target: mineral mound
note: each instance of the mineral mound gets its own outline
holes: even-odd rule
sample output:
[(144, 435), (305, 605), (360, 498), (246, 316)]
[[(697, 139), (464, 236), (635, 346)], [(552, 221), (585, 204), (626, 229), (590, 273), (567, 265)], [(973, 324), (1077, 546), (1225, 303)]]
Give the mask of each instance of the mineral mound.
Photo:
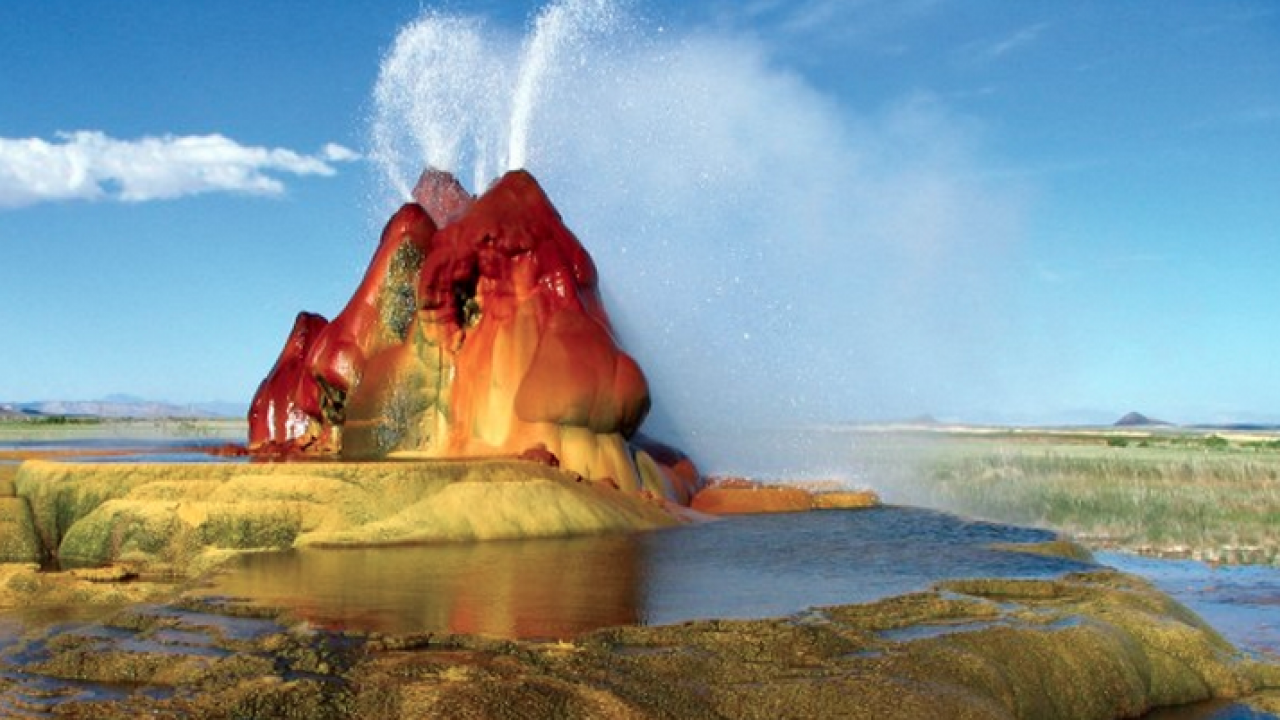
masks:
[(508, 172), (479, 197), (472, 197), (450, 174), (428, 169), (414, 190), (414, 201), (402, 206), (388, 222), (367, 272), (347, 306), (332, 320), (301, 312), (277, 362), (256, 392), (249, 414), (249, 448), (255, 455), (373, 460), (388, 457), (447, 458), (518, 456), (550, 464), (631, 491), (644, 491), (686, 505), (702, 481), (687, 456), (637, 433), (651, 405), (648, 383), (636, 361), (619, 347), (599, 293), (596, 266), (534, 178), (525, 171)]

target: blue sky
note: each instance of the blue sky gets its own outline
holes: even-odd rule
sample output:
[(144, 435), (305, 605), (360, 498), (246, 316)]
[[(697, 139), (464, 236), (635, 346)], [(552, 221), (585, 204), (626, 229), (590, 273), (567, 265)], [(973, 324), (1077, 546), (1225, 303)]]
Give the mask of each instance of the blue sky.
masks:
[[(973, 421), (1049, 423), (1110, 420), (1131, 409), (1176, 421), (1280, 420), (1276, 315), (1280, 269), (1280, 10), (1271, 2), (762, 1), (606, 4), (613, 27), (586, 33), (563, 53), (533, 112), (528, 164), (598, 261), (619, 333), (652, 378), (660, 419), (677, 426), (934, 416)], [(337, 314), (358, 281), (395, 198), (386, 168), (370, 160), (377, 124), (410, 104), (381, 104), (372, 94), (383, 60), (404, 27), (426, 13), (473, 17), (486, 55), (515, 57), (542, 5), (489, 2), (437, 6), (416, 1), (372, 3), (5, 3), (0, 13), (0, 243), (0, 400), (93, 399), (116, 393), (181, 402), (247, 401), (276, 356), (297, 310)], [(413, 141), (399, 139), (406, 167), (419, 164)]]

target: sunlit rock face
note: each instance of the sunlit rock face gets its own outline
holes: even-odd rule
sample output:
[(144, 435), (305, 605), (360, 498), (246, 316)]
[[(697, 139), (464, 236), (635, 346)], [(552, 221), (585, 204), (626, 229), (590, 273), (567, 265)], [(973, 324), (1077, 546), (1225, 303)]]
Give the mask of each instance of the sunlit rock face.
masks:
[(319, 385), (309, 371), (309, 353), (317, 337), (329, 325), (326, 319), (313, 313), (303, 312), (298, 314), (294, 326), (274, 367), (260, 385), (250, 407), (249, 418), (249, 432), (252, 442), (260, 452), (319, 451), (334, 449), (332, 438), (325, 434), (321, 424), (314, 421), (309, 409), (319, 405)]
[(509, 173), (475, 199), (449, 174), (428, 170), (414, 189), (415, 202), (404, 205), (387, 225), (367, 274), (346, 308), (329, 324), (315, 315), (301, 315), (278, 363), (259, 389), (250, 413), (250, 448), (262, 454), (329, 455), (366, 459), (390, 456), (459, 457), (518, 455), (555, 464), (593, 480), (611, 481), (623, 490), (650, 492), (686, 505), (701, 481), (694, 466), (681, 452), (635, 435), (650, 407), (649, 385), (637, 363), (618, 346), (598, 291), (596, 266), (532, 176), (520, 170)]

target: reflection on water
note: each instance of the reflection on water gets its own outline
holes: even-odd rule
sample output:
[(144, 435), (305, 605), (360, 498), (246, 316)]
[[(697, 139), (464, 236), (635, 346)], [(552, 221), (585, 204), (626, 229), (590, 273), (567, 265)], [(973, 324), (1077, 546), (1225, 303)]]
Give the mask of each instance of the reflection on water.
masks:
[(989, 549), (989, 542), (1036, 542), (1051, 537), (1042, 531), (967, 521), (930, 511), (889, 507), (877, 509), (743, 517), (652, 533), (561, 539), (356, 549), (312, 549), (247, 556), (204, 592), (287, 609), (301, 617), (328, 627), (389, 632), (457, 632), (521, 638), (565, 638), (604, 626), (636, 623), (663, 624), (698, 618), (746, 618), (793, 614), (810, 607), (868, 601), (925, 588), (942, 578), (972, 576), (1038, 577), (1089, 567), (1073, 561)]
[(333, 549), (311, 549), (247, 556), (234, 571), (219, 578), (209, 594), (244, 598), (263, 605), (283, 607), (316, 624), (337, 629), (357, 629), (390, 632), (441, 631), (511, 637), (565, 638), (595, 627), (639, 622), (641, 546), (632, 536), (603, 537), (473, 543), (455, 543), (408, 547)]

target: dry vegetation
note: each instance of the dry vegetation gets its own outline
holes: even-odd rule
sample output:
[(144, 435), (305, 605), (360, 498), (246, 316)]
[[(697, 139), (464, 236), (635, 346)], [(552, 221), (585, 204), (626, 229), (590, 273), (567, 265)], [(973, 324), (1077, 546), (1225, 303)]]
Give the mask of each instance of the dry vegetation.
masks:
[(1156, 554), (1194, 557), (1211, 561), (1280, 564), (1280, 451), (1273, 440), (1190, 435), (1139, 437), (1115, 435), (1065, 436), (1060, 437), (957, 439), (941, 451), (924, 474), (932, 501), (951, 509), (995, 520), (1044, 526), (1065, 531), (1095, 545), (1121, 547)]

